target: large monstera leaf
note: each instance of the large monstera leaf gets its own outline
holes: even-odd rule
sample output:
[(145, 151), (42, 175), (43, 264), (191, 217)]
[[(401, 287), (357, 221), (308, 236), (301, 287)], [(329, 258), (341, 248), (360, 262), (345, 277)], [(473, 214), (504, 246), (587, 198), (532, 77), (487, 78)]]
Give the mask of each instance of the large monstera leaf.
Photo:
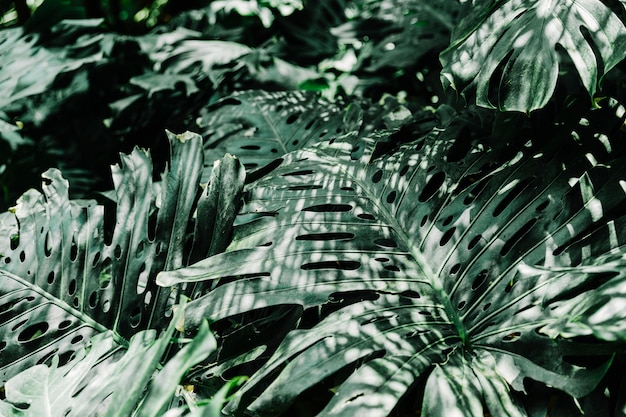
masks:
[[(339, 104), (330, 102), (312, 93), (297, 91), (266, 92), (262, 91), (248, 91), (233, 94), (210, 107), (197, 121), (200, 132), (205, 139), (205, 177), (209, 172), (213, 161), (220, 158), (226, 153), (236, 155), (248, 170), (260, 169), (272, 162), (278, 157), (293, 150), (300, 149), (343, 131), (341, 124), (343, 117), (343, 109)], [(333, 126), (336, 130), (330, 132), (327, 126)]]
[[(158, 188), (152, 181), (152, 165), (148, 153), (137, 149), (129, 155), (122, 155), (121, 164), (113, 167), (116, 213), (106, 213), (104, 207), (92, 201), (75, 201), (68, 198), (68, 184), (55, 169), (44, 173), (43, 194), (32, 189), (21, 197), (12, 213), (4, 213), (0, 218), (2, 237), (0, 244), (0, 279), (2, 283), (0, 297), (0, 374), (3, 381), (34, 364), (47, 362), (54, 354), (64, 362), (94, 335), (110, 330), (114, 341), (119, 344), (145, 328), (162, 329), (168, 320), (175, 294), (156, 285), (154, 279), (158, 272), (183, 266), (191, 259), (218, 252), (230, 235), (229, 227), (219, 223), (231, 224), (236, 209), (231, 208), (243, 183), (243, 168), (240, 175), (230, 175), (240, 167), (231, 156), (214, 171), (212, 186), (207, 187), (196, 204), (202, 167), (202, 138), (190, 133), (175, 135), (168, 132), (173, 161)], [(195, 227), (209, 242), (189, 241), (188, 230), (194, 209), (205, 211), (212, 205), (218, 207), (223, 213), (214, 217), (202, 216), (206, 223), (196, 222)], [(222, 178), (231, 182), (231, 192), (217, 184)], [(185, 252), (187, 243), (193, 243), (192, 256)]]
[(492, 8), (476, 7), (473, 13), (463, 20), (453, 34), (451, 46), (440, 55), (443, 66), (442, 81), (464, 94), (475, 90), (477, 104), (486, 107), (526, 112), (544, 107), (552, 95), (556, 86), (561, 62), (560, 50), (565, 52), (573, 64), (584, 86), (593, 98), (601, 77), (626, 56), (626, 27), (613, 11), (599, 0), (513, 0), (495, 2)]
[[(302, 314), (302, 321), (284, 320), (293, 329), (232, 401), (228, 408), (262, 416), (280, 415), (308, 389), (325, 383), (334, 393), (319, 415), (388, 416), (401, 398), (420, 382), (425, 383), (422, 416), (527, 415), (522, 402), (527, 377), (579, 397), (589, 393), (606, 371), (606, 364), (572, 362), (571, 358), (611, 352), (608, 346), (557, 337), (560, 328), (568, 336), (601, 333), (603, 321), (584, 322), (588, 330), (575, 332), (575, 326), (555, 326), (566, 317), (580, 321), (574, 305), (564, 302), (611, 279), (619, 280), (616, 263), (607, 262), (604, 273), (566, 273), (561, 270), (591, 264), (602, 254), (624, 251), (624, 160), (604, 134), (560, 135), (560, 141), (499, 145), (503, 138), (472, 140), (465, 128), (456, 135), (445, 135), (445, 128), (459, 121), (453, 117), (425, 135), (417, 136), (389, 154), (371, 158), (377, 143), (367, 135), (347, 134), (283, 156), (270, 173), (248, 185), (232, 242), (227, 251), (184, 268), (159, 274), (156, 281), (162, 285), (207, 281), (216, 287), (209, 292), (195, 294), (186, 311), (186, 325), (197, 326), (206, 318), (217, 320), (239, 317), (243, 314), (290, 307)], [(605, 289), (599, 288), (594, 300), (577, 311), (595, 311)], [(552, 309), (565, 312), (563, 317), (553, 314)], [(252, 343), (265, 344), (264, 338)]]

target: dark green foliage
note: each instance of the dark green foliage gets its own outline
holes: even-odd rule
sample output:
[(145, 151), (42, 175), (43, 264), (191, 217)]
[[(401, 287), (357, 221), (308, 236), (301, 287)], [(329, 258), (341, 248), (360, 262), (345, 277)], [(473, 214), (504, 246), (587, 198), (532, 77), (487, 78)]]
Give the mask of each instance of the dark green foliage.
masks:
[(624, 414), (626, 166), (623, 66), (626, 9), (621, 1), (501, 0), (497, 1), (343, 0), (201, 1), (197, 2), (45, 0), (42, 4), (0, 1), (6, 29), (0, 31), (0, 206), (12, 208), (0, 214), (0, 415), (5, 416), (328, 416), (619, 416)]

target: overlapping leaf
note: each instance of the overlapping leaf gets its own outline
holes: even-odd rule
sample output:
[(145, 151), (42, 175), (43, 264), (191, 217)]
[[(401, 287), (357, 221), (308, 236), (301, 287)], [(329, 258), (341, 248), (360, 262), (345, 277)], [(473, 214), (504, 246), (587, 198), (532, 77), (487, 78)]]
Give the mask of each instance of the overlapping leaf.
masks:
[(157, 340), (155, 330), (145, 330), (134, 335), (126, 349), (118, 347), (113, 332), (107, 332), (94, 336), (88, 344), (77, 351), (76, 356), (70, 363), (59, 367), (57, 356), (50, 367), (40, 364), (27, 369), (10, 379), (5, 385), (6, 400), (0, 402), (0, 412), (3, 417), (78, 416), (125, 416), (134, 415), (148, 417), (162, 416), (177, 388), (185, 371), (203, 359), (215, 349), (216, 343), (205, 322), (193, 340), (168, 361), (162, 369), (158, 369), (175, 329), (176, 319)]
[(329, 136), (344, 131), (340, 123), (343, 119), (342, 108), (340, 104), (328, 102), (315, 94), (295, 91), (283, 92), (250, 91), (237, 93), (224, 99), (208, 109), (197, 121), (205, 141), (205, 178), (210, 171), (210, 167), (214, 160), (227, 153), (237, 156), (248, 170), (252, 170), (264, 167), (285, 153), (308, 146)]
[(193, 134), (169, 135), (172, 152), (172, 168), (163, 176), (162, 193), (153, 192), (151, 161), (147, 152), (136, 150), (130, 155), (123, 155), (121, 165), (113, 167), (117, 210), (114, 216), (107, 217), (103, 206), (90, 202), (73, 201), (68, 199), (68, 185), (57, 170), (49, 170), (44, 175), (43, 194), (31, 189), (19, 200), (13, 214), (2, 214), (2, 239), (0, 243), (2, 291), (0, 295), (0, 372), (3, 380), (32, 365), (43, 362), (58, 354), (64, 362), (95, 334), (110, 329), (118, 343), (145, 328), (161, 328), (167, 320), (167, 306), (172, 300), (171, 292), (155, 285), (154, 278), (159, 271), (177, 268), (185, 264), (184, 245), (187, 240), (187, 229), (195, 203), (202, 166), (201, 138)]
[(454, 33), (451, 45), (440, 57), (443, 64), (442, 81), (464, 94), (475, 89), (476, 104), (487, 107), (527, 112), (544, 107), (554, 92), (559, 74), (560, 62), (559, 50), (563, 49), (573, 63), (584, 86), (592, 97), (596, 92), (600, 78), (626, 56), (626, 27), (613, 11), (598, 0), (513, 0), (496, 3), (492, 8), (478, 7), (461, 23)]
[(163, 285), (185, 282), (212, 282), (217, 288), (190, 302), (185, 315), (188, 325), (197, 325), (206, 317), (214, 321), (269, 307), (294, 306), (308, 317), (300, 328), (295, 326), (265, 365), (255, 374), (231, 404), (231, 410), (244, 408), (255, 415), (280, 415), (303, 391), (347, 370), (348, 378), (338, 380), (334, 395), (319, 415), (387, 415), (418, 380), (428, 378), (424, 414), (444, 416), (450, 411), (440, 402), (451, 393), (463, 393), (454, 407), (462, 416), (480, 413), (526, 415), (516, 398), (525, 391), (524, 378), (530, 378), (578, 397), (591, 391), (607, 369), (605, 365), (570, 364), (568, 357), (602, 354), (598, 345), (548, 337), (539, 331), (556, 322), (551, 307), (600, 284), (591, 274), (537, 274), (523, 265), (535, 265), (549, 269), (590, 263), (595, 256), (622, 248), (625, 242), (622, 233), (626, 219), (622, 208), (626, 195), (622, 183), (624, 162), (604, 135), (590, 135), (577, 145), (573, 135), (571, 148), (532, 142), (512, 149), (474, 141), (463, 135), (445, 135), (445, 124), (405, 144), (389, 155), (371, 159), (377, 141), (354, 133), (332, 138), (311, 148), (290, 153), (276, 163), (272, 172), (249, 185), (229, 250), (180, 270), (161, 273), (156, 280)]

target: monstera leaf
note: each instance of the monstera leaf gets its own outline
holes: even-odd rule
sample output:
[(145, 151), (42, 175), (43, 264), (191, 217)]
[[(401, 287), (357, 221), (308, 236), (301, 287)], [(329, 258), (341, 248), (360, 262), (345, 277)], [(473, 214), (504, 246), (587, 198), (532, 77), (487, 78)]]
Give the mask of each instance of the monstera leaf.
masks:
[[(561, 328), (566, 336), (591, 334), (559, 326), (560, 311), (602, 333), (612, 321), (579, 319), (597, 310), (604, 283), (615, 288), (622, 277), (620, 264), (605, 263), (605, 273), (586, 272), (603, 253), (624, 254), (625, 200), (623, 146), (581, 126), (578, 133), (561, 132), (560, 141), (512, 142), (502, 147), (502, 138), (471, 139), (471, 128), (456, 130), (459, 134), (447, 135), (445, 128), (459, 123), (458, 116), (439, 114), (440, 124), (426, 134), (418, 135), (385, 154), (371, 158), (383, 134), (361, 135), (354, 131), (288, 154), (272, 165), (273, 170), (247, 186), (232, 242), (226, 251), (188, 267), (158, 274), (159, 285), (206, 282), (214, 287), (191, 300), (185, 312), (186, 326), (198, 326), (203, 320), (236, 322), (247, 314), (281, 322), (291, 330), (230, 404), (227, 411), (241, 411), (260, 416), (278, 416), (318, 385), (333, 392), (315, 412), (322, 416), (389, 416), (400, 400), (421, 385), (423, 391), (422, 416), (527, 415), (524, 405), (525, 379), (531, 379), (580, 398), (590, 392), (607, 370), (607, 357), (585, 362), (584, 357), (611, 353), (615, 347), (587, 340), (555, 337)], [(577, 310), (570, 302), (582, 293), (597, 297)], [(247, 343), (271, 346), (251, 332)], [(562, 273), (560, 269), (582, 267), (580, 273)], [(288, 308), (301, 320), (286, 319)]]
[[(257, 90), (233, 94), (210, 107), (197, 121), (201, 133), (205, 140), (205, 162), (207, 175), (214, 160), (227, 153), (237, 156), (248, 170), (252, 170), (262, 168), (284, 154), (322, 140), (326, 137), (344, 131), (341, 123), (343, 116), (341, 103), (331, 103), (312, 93), (296, 91), (282, 92), (266, 92)], [(329, 131), (329, 126), (333, 126), (333, 131)]]
[(6, 401), (0, 401), (0, 412), (4, 417), (75, 416), (125, 416), (134, 415), (148, 417), (162, 416), (172, 398), (185, 371), (203, 359), (214, 350), (216, 343), (205, 322), (195, 338), (170, 359), (163, 368), (157, 371), (174, 333), (176, 324), (182, 313), (182, 307), (175, 320), (171, 322), (166, 331), (157, 339), (155, 330), (146, 330), (133, 335), (126, 349), (119, 348), (111, 331), (94, 336), (86, 347), (80, 348), (71, 363), (58, 367), (58, 356), (54, 359), (51, 367), (41, 364), (29, 368), (10, 379), (5, 385)]
[[(162, 329), (168, 320), (175, 294), (156, 285), (154, 279), (159, 271), (178, 268), (188, 263), (187, 244), (191, 244), (195, 258), (219, 252), (230, 237), (232, 220), (243, 180), (243, 171), (233, 157), (226, 157), (215, 169), (212, 186), (205, 188), (196, 207), (202, 168), (202, 139), (197, 135), (189, 133), (177, 135), (168, 132), (172, 161), (158, 189), (152, 181), (151, 159), (146, 152), (136, 149), (131, 155), (122, 155), (121, 164), (113, 167), (117, 213), (106, 212), (103, 206), (91, 201), (73, 201), (68, 198), (68, 185), (57, 170), (49, 170), (44, 174), (43, 194), (31, 189), (22, 196), (12, 213), (5, 213), (0, 218), (3, 239), (0, 243), (2, 291), (0, 295), (0, 375), (5, 380), (32, 365), (47, 362), (53, 355), (65, 362), (94, 335), (110, 330), (115, 344), (120, 344), (139, 331), (147, 328)], [(224, 212), (214, 217), (202, 216), (206, 223), (191, 218), (195, 210), (206, 211), (212, 204)], [(203, 232), (202, 239), (189, 239), (188, 227), (195, 224), (195, 230)], [(222, 187), (217, 183), (222, 179), (232, 184)], [(200, 243), (206, 235), (208, 243)]]
[(453, 33), (451, 46), (440, 55), (443, 66), (442, 81), (464, 94), (471, 90), (475, 90), (477, 104), (486, 107), (527, 112), (544, 107), (552, 95), (556, 85), (560, 66), (560, 49), (565, 52), (575, 67), (584, 86), (592, 97), (596, 92), (600, 78), (626, 56), (626, 27), (613, 11), (598, 0), (513, 0), (496, 2), (493, 8), (476, 7), (473, 13), (464, 19)]

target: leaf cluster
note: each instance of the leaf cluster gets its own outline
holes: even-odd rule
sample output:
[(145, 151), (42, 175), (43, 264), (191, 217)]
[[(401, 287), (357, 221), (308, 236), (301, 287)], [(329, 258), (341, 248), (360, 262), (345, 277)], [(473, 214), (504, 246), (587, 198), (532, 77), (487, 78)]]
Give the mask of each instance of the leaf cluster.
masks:
[[(57, 166), (43, 172), (41, 190), (28, 189), (0, 219), (0, 415), (60, 415), (178, 416), (183, 415), (318, 416), (467, 416), (622, 415), (626, 402), (624, 386), (626, 175), (621, 62), (626, 52), (624, 10), (622, 2), (529, 0), (424, 2), (416, 0), (299, 2), (301, 1), (210, 1), (136, 37), (109, 31), (110, 19), (61, 20), (38, 27), (14, 27), (0, 31), (0, 147), (0, 182), (9, 201), (35, 179), (41, 166)], [(103, 173), (121, 150), (109, 183)], [(161, 135), (164, 128), (190, 133)]]

